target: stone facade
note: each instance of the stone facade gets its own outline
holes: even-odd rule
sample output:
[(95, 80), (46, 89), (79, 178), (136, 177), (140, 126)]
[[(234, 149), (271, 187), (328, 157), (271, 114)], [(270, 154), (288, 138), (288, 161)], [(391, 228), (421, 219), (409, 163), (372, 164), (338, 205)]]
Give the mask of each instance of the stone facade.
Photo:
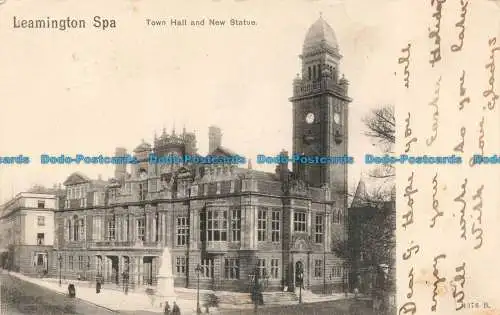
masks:
[[(278, 164), (275, 173), (267, 173), (231, 164), (196, 164), (188, 163), (158, 164), (150, 163), (150, 154), (160, 157), (198, 156), (195, 135), (185, 130), (178, 134), (174, 130), (169, 134), (164, 130), (159, 137), (155, 136), (153, 146), (144, 141), (132, 153), (137, 162), (131, 165), (129, 172), (119, 165), (112, 180), (106, 181), (89, 179), (84, 174), (74, 173), (65, 182), (67, 194), (56, 214), (57, 258), (54, 266), (64, 277), (93, 279), (98, 276), (109, 282), (121, 284), (126, 273), (131, 287), (154, 285), (164, 246), (170, 249), (176, 286), (195, 287), (199, 275), (201, 288), (248, 292), (256, 275), (266, 290), (293, 290), (298, 283), (297, 270), (303, 269), (304, 288), (322, 292), (340, 292), (345, 289), (346, 277), (344, 259), (333, 254), (334, 242), (346, 240), (347, 165), (294, 165), (293, 171), (288, 169), (288, 163)], [(304, 78), (294, 80), (293, 108), (294, 152), (311, 155), (347, 155), (347, 80), (337, 80), (339, 53), (334, 33), (321, 17), (309, 30), (304, 44), (303, 69)], [(222, 146), (222, 131), (212, 125), (209, 131), (210, 155), (229, 157), (236, 155)], [(313, 111), (317, 116), (312, 123), (304, 123), (304, 113)], [(310, 66), (318, 67), (321, 76), (308, 76)], [(124, 155), (126, 150), (118, 147), (117, 154)], [(280, 155), (289, 155), (284, 150)]]
[(34, 276), (40, 276), (49, 275), (53, 270), (50, 268), (53, 264), (54, 226), (54, 212), (58, 206), (56, 194), (49, 192), (40, 193), (34, 192), (22, 192), (3, 205), (0, 212), (0, 239), (2, 251), (1, 263), (3, 268), (23, 273), (24, 274)]

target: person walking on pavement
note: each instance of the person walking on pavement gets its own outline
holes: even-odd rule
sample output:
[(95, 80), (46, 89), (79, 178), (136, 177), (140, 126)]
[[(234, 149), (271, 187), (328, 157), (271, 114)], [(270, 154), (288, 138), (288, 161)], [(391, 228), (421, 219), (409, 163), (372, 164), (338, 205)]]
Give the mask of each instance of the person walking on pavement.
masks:
[(180, 309), (178, 305), (177, 305), (175, 301), (174, 300), (173, 305), (172, 315), (181, 315)]
[(168, 301), (166, 301), (165, 304), (164, 311), (164, 315), (170, 315), (170, 307)]

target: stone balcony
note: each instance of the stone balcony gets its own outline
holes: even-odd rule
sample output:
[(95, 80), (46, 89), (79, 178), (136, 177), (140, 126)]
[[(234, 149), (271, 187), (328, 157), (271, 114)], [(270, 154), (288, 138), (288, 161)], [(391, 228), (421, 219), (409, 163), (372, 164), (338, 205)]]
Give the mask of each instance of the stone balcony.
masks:
[(134, 247), (147, 248), (161, 248), (162, 246), (161, 242), (151, 241), (141, 241), (92, 241), (87, 243), (87, 248), (113, 248), (118, 249), (122, 248), (126, 249)]
[(293, 98), (322, 92), (327, 91), (333, 92), (333, 93), (338, 95), (347, 97), (347, 86), (338, 83), (330, 79), (323, 79), (319, 81), (297, 84), (294, 88)]
[(219, 253), (225, 253), (229, 249), (228, 242), (226, 241), (207, 241), (204, 248), (207, 252), (216, 254)]

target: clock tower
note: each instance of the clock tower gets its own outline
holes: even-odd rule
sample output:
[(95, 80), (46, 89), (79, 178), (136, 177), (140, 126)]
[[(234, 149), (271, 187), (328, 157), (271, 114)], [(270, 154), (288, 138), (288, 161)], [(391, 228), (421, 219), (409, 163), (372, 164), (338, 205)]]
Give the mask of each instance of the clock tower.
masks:
[[(343, 76), (339, 79), (339, 65), (341, 57), (336, 36), (329, 24), (321, 16), (308, 30), (300, 57), (302, 61), (302, 75), (298, 74), (293, 83), (293, 95), (290, 99), (293, 105), (293, 154), (309, 157), (339, 157), (347, 155), (348, 145), (348, 105), (351, 100), (348, 96), (348, 82)], [(326, 185), (337, 191), (343, 191), (347, 189), (347, 164), (307, 164), (294, 162), (293, 171), (298, 177), (313, 187), (320, 187)]]

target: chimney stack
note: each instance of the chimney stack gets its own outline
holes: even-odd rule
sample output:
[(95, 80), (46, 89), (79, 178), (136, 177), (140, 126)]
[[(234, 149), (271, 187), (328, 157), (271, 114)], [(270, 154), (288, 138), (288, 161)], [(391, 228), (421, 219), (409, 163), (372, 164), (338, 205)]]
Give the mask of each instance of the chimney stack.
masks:
[(217, 147), (221, 146), (222, 134), (221, 130), (219, 127), (215, 126), (210, 126), (209, 129), (209, 148), (208, 150), (210, 155), (213, 151), (215, 151)]
[[(126, 161), (122, 161), (125, 163), (116, 163), (115, 165), (115, 169), (114, 176), (117, 181), (121, 182), (125, 179), (126, 175)], [(127, 150), (126, 149), (121, 147), (117, 147), (115, 151), (115, 157), (120, 157), (124, 159), (126, 159), (127, 154)]]

